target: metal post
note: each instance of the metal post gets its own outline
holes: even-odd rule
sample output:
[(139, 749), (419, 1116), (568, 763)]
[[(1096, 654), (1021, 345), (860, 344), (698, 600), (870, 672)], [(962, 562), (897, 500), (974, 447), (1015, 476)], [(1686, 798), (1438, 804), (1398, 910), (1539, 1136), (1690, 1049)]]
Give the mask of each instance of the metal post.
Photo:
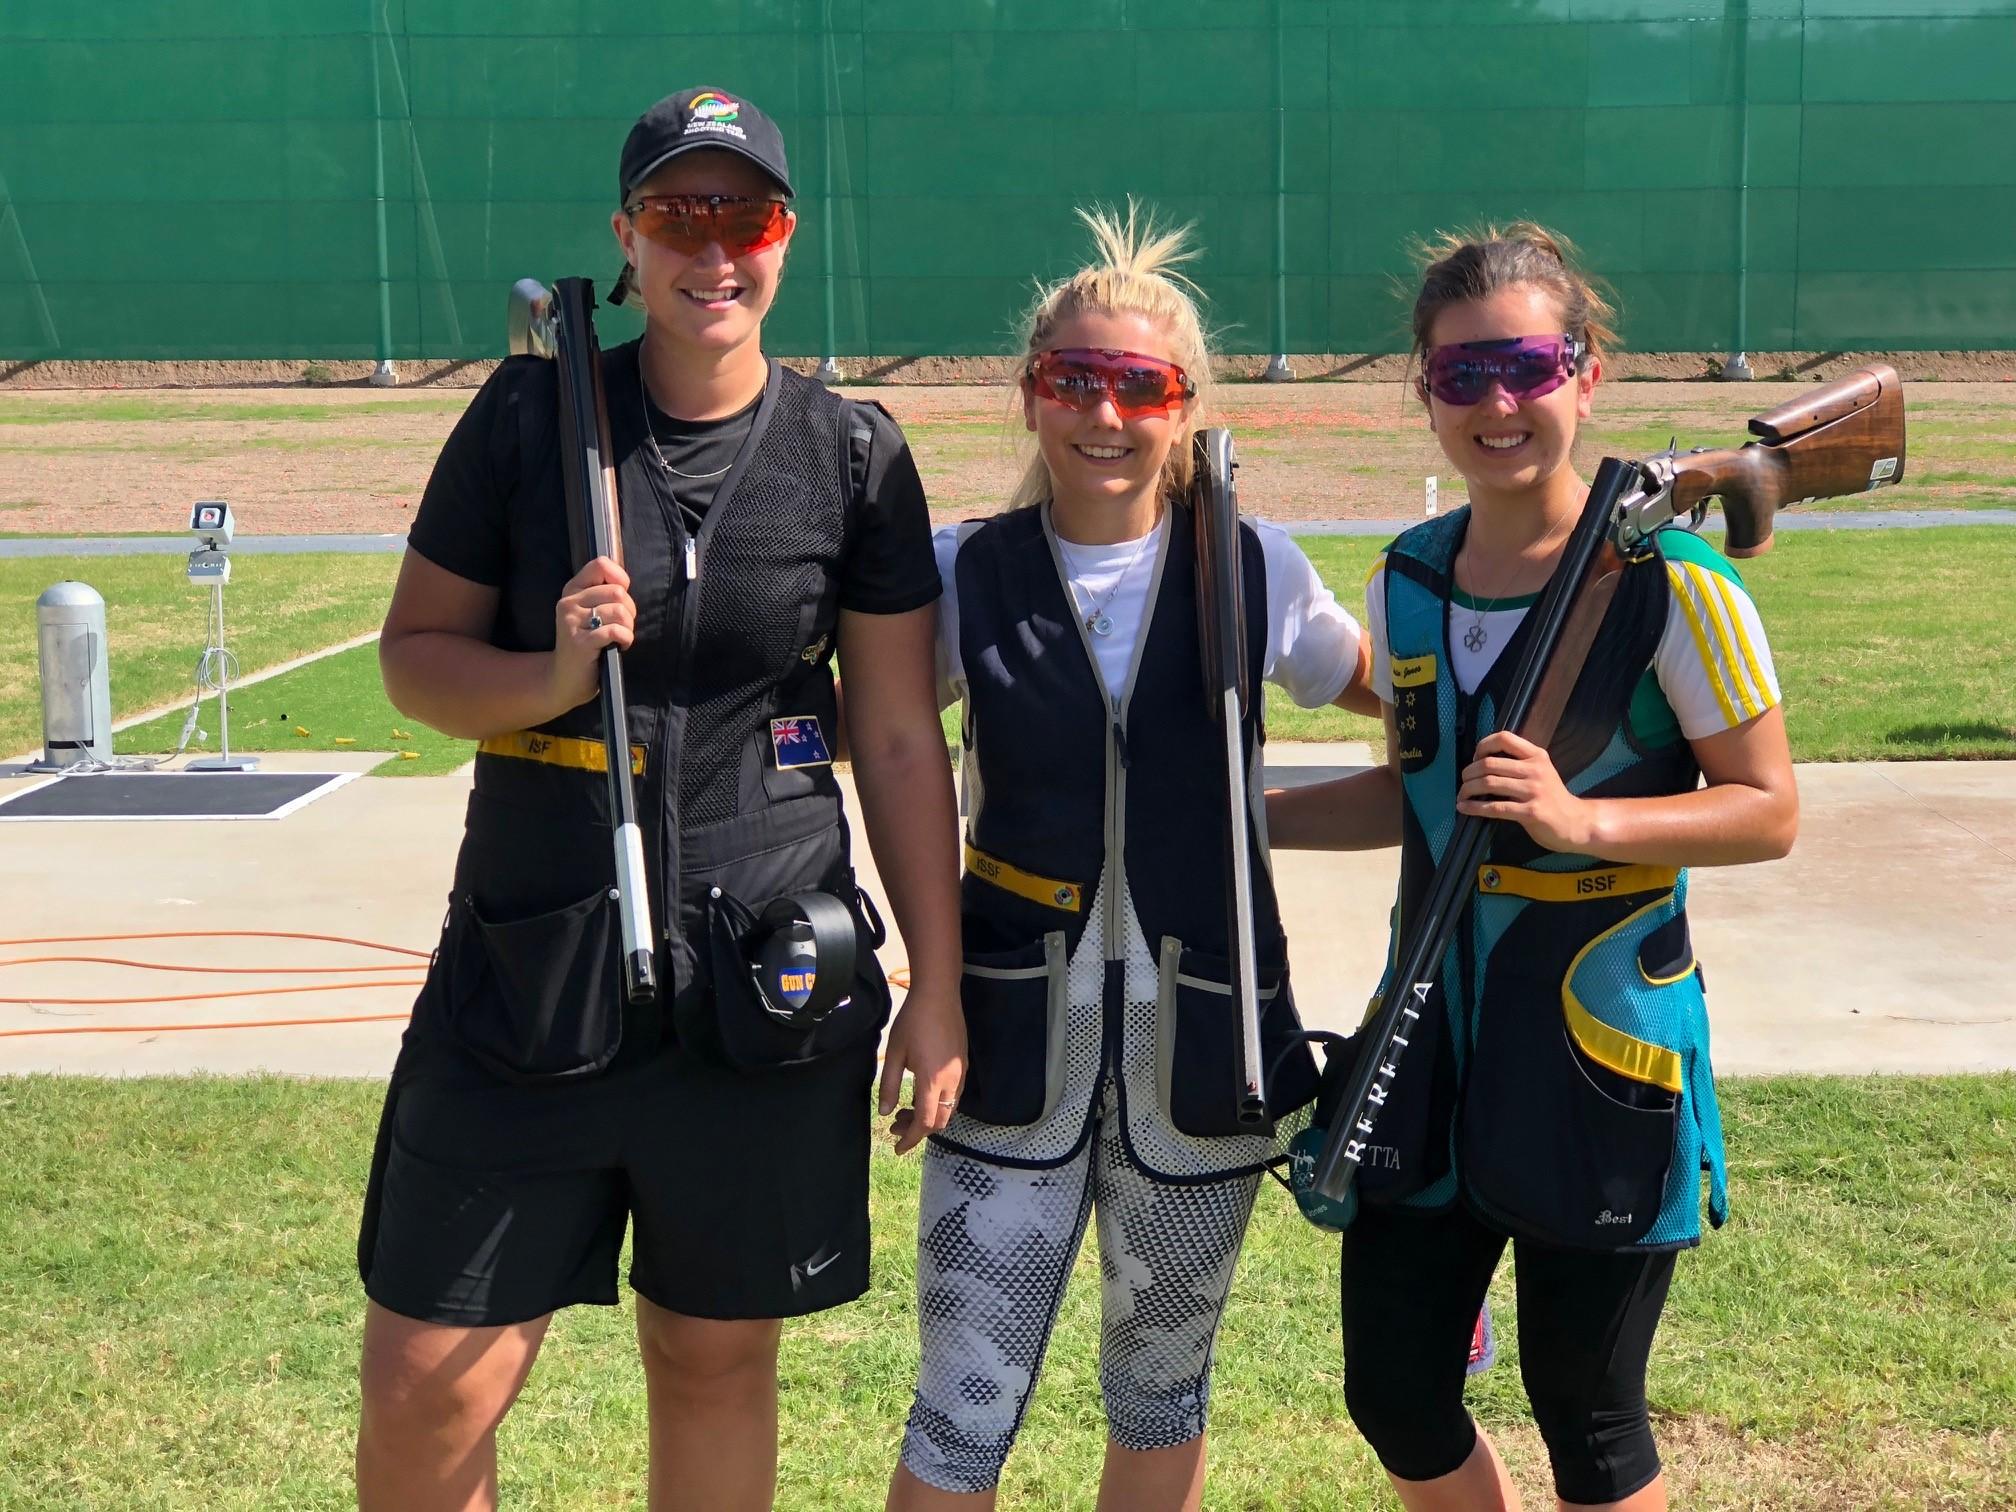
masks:
[(831, 0), (823, 0), (821, 14), (820, 80), (822, 135), (822, 242), (824, 265), (823, 292), (824, 339), (822, 360), (814, 376), (829, 385), (842, 381), (843, 375), (837, 362), (835, 250), (834, 154), (833, 150), (835, 79), (837, 60), (832, 27)]
[(1747, 381), (1755, 377), (1748, 360), (1747, 299), (1748, 268), (1747, 235), (1750, 164), (1747, 70), (1750, 10), (1749, 0), (1725, 0), (1724, 24), (1733, 34), (1733, 88), (1736, 102), (1738, 131), (1735, 230), (1735, 312), (1732, 345), (1720, 374), (1725, 381)]
[(1282, 0), (1274, 0), (1275, 86), (1276, 139), (1275, 144), (1275, 290), (1274, 353), (1265, 371), (1264, 378), (1271, 382), (1293, 381), (1294, 374), (1288, 360), (1286, 272), (1287, 222), (1286, 207), (1287, 185), (1287, 133), (1285, 87), (1285, 30)]
[(374, 190), (378, 291), (377, 365), (369, 381), (375, 386), (394, 386), (398, 380), (392, 360), (389, 257), (383, 132), (384, 114), (379, 47), (378, 9), (375, 0), (366, 0), (368, 44), (370, 48), (374, 112)]

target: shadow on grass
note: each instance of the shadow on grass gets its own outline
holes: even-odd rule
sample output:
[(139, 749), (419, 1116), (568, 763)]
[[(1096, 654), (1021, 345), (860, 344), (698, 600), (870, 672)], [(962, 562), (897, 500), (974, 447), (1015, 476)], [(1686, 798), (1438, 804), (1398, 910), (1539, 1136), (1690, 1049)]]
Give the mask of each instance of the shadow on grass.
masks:
[(1886, 746), (1897, 746), (1925, 750), (1944, 756), (1950, 746), (1995, 745), (2005, 755), (2016, 753), (2016, 727), (1988, 722), (1924, 723), (1898, 727), (1884, 732), (1881, 739)]

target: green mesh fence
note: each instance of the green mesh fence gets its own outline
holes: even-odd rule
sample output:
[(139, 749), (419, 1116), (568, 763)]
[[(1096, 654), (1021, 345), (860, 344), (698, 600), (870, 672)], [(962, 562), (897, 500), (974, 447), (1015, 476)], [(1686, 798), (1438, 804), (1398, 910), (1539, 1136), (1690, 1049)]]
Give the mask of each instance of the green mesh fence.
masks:
[(792, 156), (802, 216), (768, 345), (794, 355), (1002, 352), (1034, 277), (1062, 272), (1084, 248), (1071, 207), (1136, 194), (1199, 228), (1214, 319), (1230, 351), (1381, 352), (1404, 346), (1400, 280), (1410, 238), (1484, 217), (1532, 216), (1574, 235), (1622, 295), (1627, 342), (1639, 350), (2016, 347), (2016, 0), (639, 0), (7, 0), (0, 8), (0, 358), (459, 357), (500, 351), (506, 289), (517, 276), (613, 275), (619, 263), (607, 225), (618, 145), (631, 119), (659, 95), (698, 82), (749, 95), (781, 122)]

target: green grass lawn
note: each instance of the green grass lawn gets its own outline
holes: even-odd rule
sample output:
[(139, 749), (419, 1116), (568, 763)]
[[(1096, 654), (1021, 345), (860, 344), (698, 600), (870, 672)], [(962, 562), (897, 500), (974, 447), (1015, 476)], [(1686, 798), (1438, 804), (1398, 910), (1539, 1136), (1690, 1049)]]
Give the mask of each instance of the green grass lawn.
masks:
[[(444, 735), (397, 713), (385, 695), (380, 673), (376, 643), (353, 648), (232, 694), (230, 704), (233, 751), (315, 751), (344, 750), (405, 752), (377, 769), (381, 775), (441, 775), (473, 759), (474, 743)], [(186, 714), (176, 711), (120, 733), (117, 744), (121, 754), (172, 750)], [(215, 748), (216, 715), (206, 707), (205, 723)]]
[[(194, 667), (205, 638), (208, 591), (188, 582), (178, 556), (139, 555), (0, 559), (0, 621), (10, 628), (0, 636), (0, 756), (36, 747), (42, 737), (34, 602), (49, 585), (70, 578), (90, 583), (106, 600), (114, 719), (194, 695)], [(355, 637), (380, 625), (400, 559), (391, 555), (335, 554), (237, 556), (225, 595), (228, 643), (244, 675)], [(207, 706), (203, 721), (215, 746), (216, 716)], [(123, 753), (145, 749), (120, 736), (116, 747)], [(173, 731), (166, 744), (154, 744), (153, 751), (172, 749)]]
[[(2006, 589), (2016, 578), (2016, 533), (1996, 526), (1927, 530), (1781, 533), (1772, 552), (1740, 566), (1764, 613), (1781, 679), (1795, 759), (1816, 760), (2016, 757), (2016, 611)], [(182, 698), (202, 635), (203, 600), (171, 557), (0, 559), (0, 605), (32, 627), (33, 599), (51, 582), (78, 575), (108, 598), (115, 714)], [(421, 758), (380, 767), (383, 773), (430, 774), (452, 769), (470, 749), (401, 718), (384, 698), (373, 649), (365, 646), (251, 687), (233, 697), (233, 747), (250, 751), (336, 749), (339, 737), (361, 749), (411, 749)], [(332, 555), (242, 557), (227, 593), (231, 643), (246, 673), (376, 628), (398, 567), (394, 556)], [(25, 635), (0, 641), (0, 751), (28, 749), (39, 737), (34, 641)], [(1384, 542), (1372, 537), (1318, 536), (1301, 538), (1318, 569), (1354, 614), (1363, 615), (1362, 578)], [(1301, 711), (1277, 694), (1269, 702), (1269, 733), (1276, 740), (1377, 740), (1377, 724), (1332, 709)], [(178, 711), (118, 736), (122, 755), (172, 750), (184, 716)], [(215, 743), (216, 715), (207, 707), (203, 721)]]
[(184, 397), (158, 392), (77, 399), (66, 395), (61, 401), (0, 396), (0, 425), (42, 425), (87, 422), (149, 423), (166, 421), (267, 422), (311, 423), (371, 416), (426, 414), (461, 414), (471, 398), (467, 393), (451, 393), (440, 396), (342, 402), (303, 400), (270, 401), (216, 400)]
[[(1798, 761), (2016, 757), (2016, 613), (2007, 586), (2016, 580), (2016, 532), (1993, 526), (1900, 531), (1784, 532), (1767, 555), (1737, 564), (1763, 613), (1782, 687), (1793, 754)], [(1306, 551), (1345, 605), (1362, 618), (1362, 580), (1383, 544), (1372, 537), (1302, 537)], [(1376, 724), (1335, 710), (1301, 711), (1276, 694), (1269, 704), (1269, 733), (1278, 739), (1380, 739)]]
[[(355, 1220), (382, 1087), (357, 1081), (22, 1079), (0, 1082), (9, 1156), (0, 1168), (0, 1507), (47, 1509), (314, 1509), (346, 1506), (360, 1296), (353, 1266)], [(1735, 1209), (1730, 1227), (1681, 1260), (1649, 1385), (1678, 1507), (1787, 1509), (2007, 1507), (2016, 1478), (2016, 1162), (2016, 1076), (1978, 1078), (1779, 1079), (1733, 1083), (1726, 1096)], [(1220, 1344), (1208, 1507), (1308, 1511), (1391, 1506), (1374, 1462), (1342, 1414), (1335, 1315), (1336, 1251), (1271, 1186), (1264, 1192)], [(914, 1371), (913, 1256), (917, 1163), (876, 1156), (873, 1290), (861, 1303), (790, 1326), (785, 1337), (782, 1508), (875, 1509), (895, 1450)], [(644, 1407), (627, 1310), (577, 1309), (562, 1316), (503, 1439), (506, 1504), (545, 1508), (642, 1506)], [(1005, 1508), (1088, 1508), (1102, 1434), (1096, 1375), (1096, 1265), (1087, 1246), (1003, 1492)], [(1500, 1439), (1532, 1505), (1542, 1504), (1546, 1468), (1518, 1387), (1516, 1329), (1503, 1327), (1501, 1365), (1472, 1385), (1471, 1407)], [(1510, 1325), (1510, 1292), (1501, 1275), (1496, 1306)]]

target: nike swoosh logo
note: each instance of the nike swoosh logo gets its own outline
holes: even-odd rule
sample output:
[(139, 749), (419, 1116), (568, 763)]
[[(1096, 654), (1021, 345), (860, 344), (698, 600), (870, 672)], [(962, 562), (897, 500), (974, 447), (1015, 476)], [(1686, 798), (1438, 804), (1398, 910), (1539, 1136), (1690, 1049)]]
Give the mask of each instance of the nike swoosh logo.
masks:
[(809, 1261), (803, 1266), (804, 1273), (808, 1278), (816, 1276), (836, 1261), (840, 1256), (838, 1251), (815, 1264)]

